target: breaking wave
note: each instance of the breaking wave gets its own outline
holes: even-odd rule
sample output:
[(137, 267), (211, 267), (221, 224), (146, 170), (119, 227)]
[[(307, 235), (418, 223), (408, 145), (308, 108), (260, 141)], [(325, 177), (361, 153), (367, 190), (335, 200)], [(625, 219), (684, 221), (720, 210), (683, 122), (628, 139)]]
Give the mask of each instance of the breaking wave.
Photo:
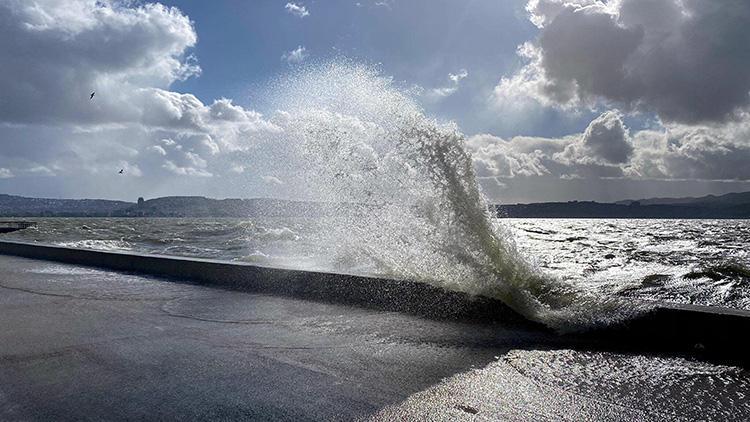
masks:
[(292, 189), (300, 196), (328, 203), (337, 210), (321, 227), (319, 235), (330, 244), (342, 268), (373, 264), (383, 273), (395, 277), (425, 282), (448, 289), (500, 299), (526, 317), (563, 331), (579, 329), (629, 318), (639, 310), (614, 298), (606, 298), (545, 275), (519, 253), (508, 230), (493, 221), (475, 176), (470, 155), (464, 148), (465, 139), (455, 124), (440, 122), (425, 115), (408, 90), (399, 89), (391, 79), (382, 76), (372, 67), (337, 61), (304, 69), (276, 84), (279, 112), (273, 120), (282, 130), (275, 141), (283, 143), (286, 164)]

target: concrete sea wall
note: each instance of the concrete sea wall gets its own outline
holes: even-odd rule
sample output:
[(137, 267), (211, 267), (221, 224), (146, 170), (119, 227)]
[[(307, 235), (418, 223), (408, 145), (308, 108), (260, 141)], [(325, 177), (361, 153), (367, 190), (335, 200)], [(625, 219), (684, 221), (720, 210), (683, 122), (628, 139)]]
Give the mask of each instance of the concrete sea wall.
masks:
[(492, 321), (497, 320), (522, 322), (524, 320), (499, 301), (445, 290), (423, 283), (336, 273), (329, 273), (259, 266), (247, 263), (124, 252), (99, 251), (23, 242), (0, 241), (0, 254), (4, 254), (121, 271), (153, 275), (181, 281), (251, 292), (274, 294), (306, 299), (327, 301), (392, 311), (405, 312), (433, 318)]

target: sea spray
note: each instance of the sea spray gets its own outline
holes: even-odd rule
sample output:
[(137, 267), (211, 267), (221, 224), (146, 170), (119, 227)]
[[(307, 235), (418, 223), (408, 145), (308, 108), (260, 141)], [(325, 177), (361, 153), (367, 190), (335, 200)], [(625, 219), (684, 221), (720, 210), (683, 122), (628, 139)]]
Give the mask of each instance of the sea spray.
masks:
[(290, 173), (285, 176), (299, 196), (325, 202), (336, 211), (325, 221), (319, 234), (330, 246), (342, 271), (368, 263), (376, 265), (379, 272), (395, 277), (420, 281), (467, 293), (498, 298), (528, 318), (561, 330), (572, 330), (620, 320), (628, 317), (637, 310), (615, 299), (607, 299), (544, 275), (521, 256), (507, 230), (493, 221), (476, 179), (470, 154), (464, 148), (465, 139), (454, 123), (442, 123), (427, 117), (409, 92), (397, 88), (391, 79), (380, 76), (372, 67), (343, 62), (332, 62), (303, 69), (277, 84), (278, 113), (273, 122), (283, 130), (276, 142), (283, 142), (284, 158), (278, 159)]

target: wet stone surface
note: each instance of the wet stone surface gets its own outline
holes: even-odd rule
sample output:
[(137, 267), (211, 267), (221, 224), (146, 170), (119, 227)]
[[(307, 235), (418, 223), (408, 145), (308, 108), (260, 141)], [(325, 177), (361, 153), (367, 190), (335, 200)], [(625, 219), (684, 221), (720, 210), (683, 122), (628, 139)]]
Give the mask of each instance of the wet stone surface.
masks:
[(520, 420), (539, 419), (572, 420), (626, 420), (673, 419), (738, 420), (750, 418), (747, 401), (750, 376), (744, 369), (667, 357), (571, 350), (549, 346), (550, 333), (530, 331), (504, 324), (470, 324), (452, 321), (435, 321), (408, 315), (278, 297), (229, 291), (139, 276), (26, 259), (0, 256), (0, 390), (0, 420), (103, 420), (144, 419), (305, 420), (400, 419), (445, 420)]

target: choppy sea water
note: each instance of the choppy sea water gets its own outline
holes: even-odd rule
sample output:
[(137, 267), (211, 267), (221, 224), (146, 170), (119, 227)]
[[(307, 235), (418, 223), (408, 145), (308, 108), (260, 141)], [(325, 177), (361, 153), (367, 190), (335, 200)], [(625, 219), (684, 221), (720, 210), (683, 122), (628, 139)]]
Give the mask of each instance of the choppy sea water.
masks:
[[(590, 219), (495, 219), (494, 224), (507, 228), (519, 252), (542, 273), (571, 283), (586, 290), (613, 297), (647, 299), (665, 302), (690, 303), (750, 309), (750, 220), (612, 220)], [(148, 218), (40, 218), (36, 227), (3, 235), (4, 239), (47, 243), (64, 246), (115, 251), (125, 251), (250, 262), (265, 265), (327, 271), (342, 271), (366, 275), (395, 276), (393, 269), (361, 250), (343, 254), (335, 239), (324, 235), (331, 220), (303, 218), (214, 219)]]

